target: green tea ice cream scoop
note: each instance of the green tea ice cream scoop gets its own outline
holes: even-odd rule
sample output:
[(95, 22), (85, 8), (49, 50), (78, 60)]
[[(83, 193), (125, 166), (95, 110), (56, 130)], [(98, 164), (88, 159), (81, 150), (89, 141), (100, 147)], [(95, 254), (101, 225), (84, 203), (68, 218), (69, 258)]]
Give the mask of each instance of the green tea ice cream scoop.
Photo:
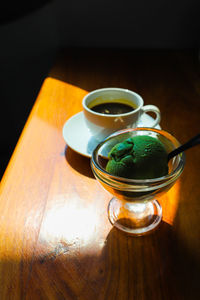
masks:
[(150, 136), (140, 135), (133, 137), (129, 138), (122, 142), (115, 145), (111, 150), (108, 156), (109, 160), (106, 167), (106, 171), (113, 175), (127, 178), (136, 179), (148, 179), (157, 178), (168, 174), (168, 155), (162, 143), (157, 139)]

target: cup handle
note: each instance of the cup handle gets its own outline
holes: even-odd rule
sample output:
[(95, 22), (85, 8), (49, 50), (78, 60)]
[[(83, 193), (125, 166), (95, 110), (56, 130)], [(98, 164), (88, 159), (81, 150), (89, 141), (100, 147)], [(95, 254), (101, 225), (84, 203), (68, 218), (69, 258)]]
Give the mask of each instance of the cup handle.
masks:
[(156, 114), (156, 117), (151, 125), (151, 127), (154, 127), (160, 123), (161, 117), (160, 111), (158, 107), (154, 105), (146, 105), (142, 107), (142, 109), (143, 113), (152, 112)]

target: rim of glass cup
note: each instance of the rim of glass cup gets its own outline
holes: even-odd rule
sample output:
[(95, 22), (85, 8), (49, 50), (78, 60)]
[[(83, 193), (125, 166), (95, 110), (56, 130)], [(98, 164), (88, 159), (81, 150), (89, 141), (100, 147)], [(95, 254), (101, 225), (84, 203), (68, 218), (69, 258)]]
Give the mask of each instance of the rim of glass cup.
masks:
[(148, 184), (153, 185), (157, 183), (162, 186), (166, 184), (163, 183), (169, 184), (169, 181), (174, 181), (182, 172), (184, 168), (185, 162), (185, 155), (183, 151), (181, 154), (177, 155), (180, 159), (180, 160), (177, 166), (174, 170), (168, 174), (164, 176), (151, 179), (133, 179), (116, 176), (112, 175), (100, 166), (96, 160), (98, 150), (100, 149), (103, 144), (113, 138), (113, 137), (123, 133), (126, 133), (136, 131), (152, 131), (161, 135), (165, 137), (169, 140), (173, 140), (173, 144), (178, 147), (180, 143), (173, 135), (166, 131), (161, 129), (157, 129), (148, 127), (149, 128), (143, 127), (137, 127), (139, 128), (124, 129), (116, 132), (111, 135), (98, 144), (94, 151), (93, 151), (91, 160), (94, 165), (100, 172), (109, 177), (109, 179), (113, 179), (113, 181), (126, 184), (127, 182), (127, 185), (134, 184), (134, 183), (138, 186), (144, 185), (147, 186)]

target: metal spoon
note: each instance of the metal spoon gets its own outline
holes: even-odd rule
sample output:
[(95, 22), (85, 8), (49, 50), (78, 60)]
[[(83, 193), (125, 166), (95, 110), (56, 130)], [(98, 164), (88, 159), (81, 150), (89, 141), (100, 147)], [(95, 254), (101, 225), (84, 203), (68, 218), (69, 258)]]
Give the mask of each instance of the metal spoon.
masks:
[(175, 156), (188, 149), (195, 146), (196, 145), (200, 144), (200, 134), (197, 135), (191, 139), (190, 140), (179, 147), (175, 149), (168, 154), (168, 161)]

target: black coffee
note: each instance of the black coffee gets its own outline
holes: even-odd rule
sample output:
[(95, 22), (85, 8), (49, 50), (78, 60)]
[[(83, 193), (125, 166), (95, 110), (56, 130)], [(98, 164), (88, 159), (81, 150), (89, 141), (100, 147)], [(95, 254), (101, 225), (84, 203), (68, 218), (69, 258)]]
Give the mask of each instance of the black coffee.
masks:
[(134, 110), (134, 107), (130, 105), (124, 103), (114, 102), (108, 102), (106, 103), (102, 103), (95, 105), (92, 107), (90, 107), (91, 110), (98, 113), (105, 114), (122, 114), (130, 112)]

